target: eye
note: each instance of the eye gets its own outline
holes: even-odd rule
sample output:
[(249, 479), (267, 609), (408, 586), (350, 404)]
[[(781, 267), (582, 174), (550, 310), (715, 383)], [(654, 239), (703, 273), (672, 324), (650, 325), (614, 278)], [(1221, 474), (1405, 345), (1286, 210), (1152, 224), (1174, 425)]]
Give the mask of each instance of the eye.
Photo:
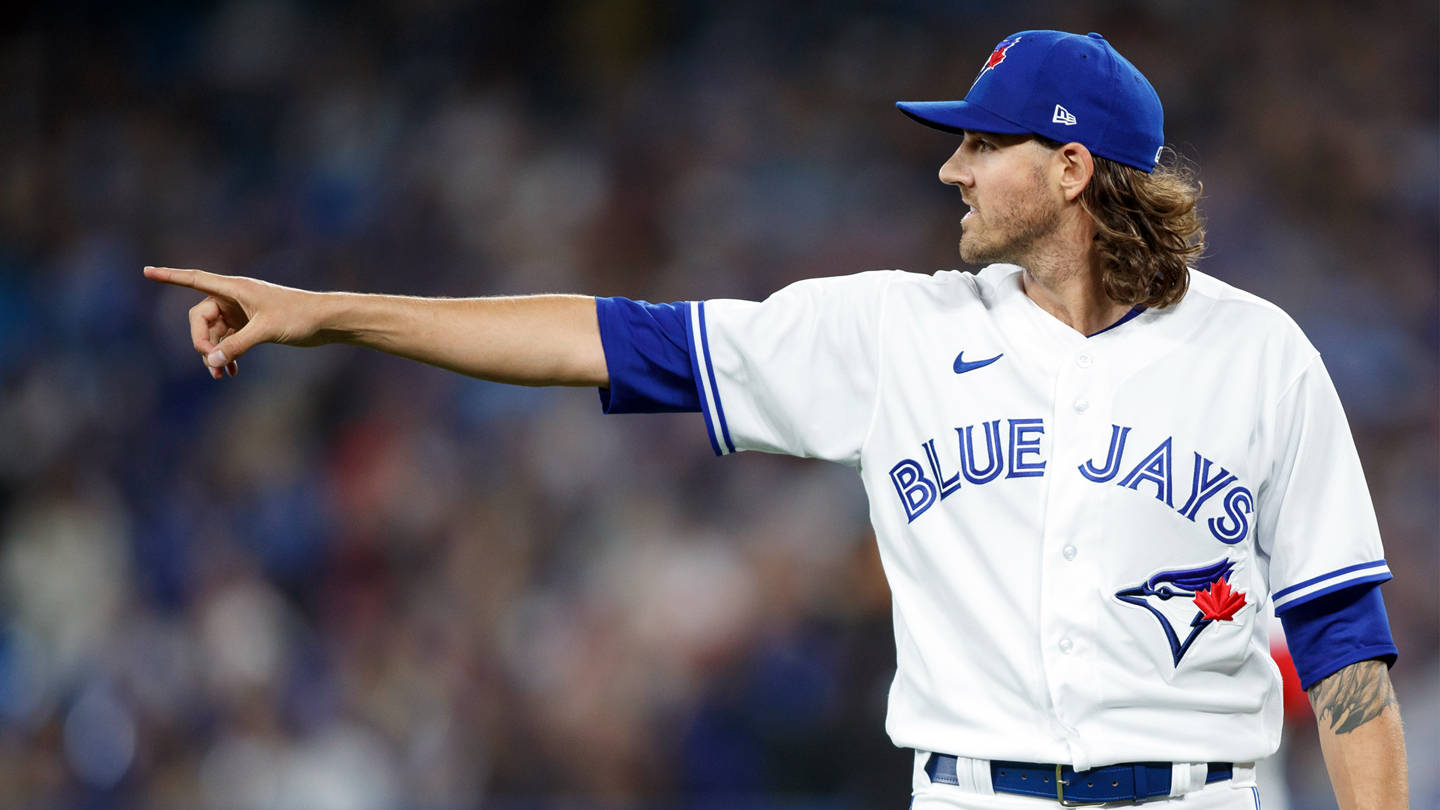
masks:
[(995, 144), (990, 140), (975, 133), (967, 133), (963, 143), (963, 148), (973, 153), (985, 153), (997, 150)]

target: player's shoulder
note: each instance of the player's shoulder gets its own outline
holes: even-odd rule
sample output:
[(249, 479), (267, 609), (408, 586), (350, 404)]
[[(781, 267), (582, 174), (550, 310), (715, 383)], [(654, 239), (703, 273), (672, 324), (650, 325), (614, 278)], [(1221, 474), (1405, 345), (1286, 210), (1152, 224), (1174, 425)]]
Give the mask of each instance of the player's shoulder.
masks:
[(832, 301), (847, 300), (881, 308), (887, 300), (905, 299), (913, 305), (917, 300), (928, 299), (938, 303), (982, 296), (984, 287), (976, 275), (968, 272), (949, 270), (926, 274), (897, 269), (863, 271), (847, 275), (806, 278), (792, 283), (778, 290), (771, 298), (825, 299)]
[(846, 296), (858, 294), (873, 294), (883, 291), (902, 275), (907, 275), (901, 270), (869, 270), (843, 275), (809, 277), (792, 282), (776, 291), (772, 296)]
[(1191, 349), (1222, 352), (1236, 363), (1256, 368), (1265, 376), (1280, 379), (1293, 379), (1311, 365), (1320, 354), (1293, 318), (1280, 307), (1270, 301), (1207, 274), (1191, 269), (1188, 291), (1180, 303), (1154, 316), (1153, 321), (1160, 335), (1168, 335)]
[(1295, 342), (1306, 347), (1310, 345), (1301, 328), (1291, 316), (1273, 302), (1207, 274), (1191, 268), (1188, 291), (1178, 308), (1202, 319), (1208, 331), (1232, 333), (1245, 339), (1268, 338)]
[(914, 293), (989, 295), (999, 292), (1002, 287), (1018, 287), (1018, 278), (1021, 268), (1014, 265), (995, 264), (974, 272), (959, 270), (939, 270), (929, 274), (899, 269), (875, 269), (843, 275), (810, 277), (794, 281), (776, 292), (794, 290), (815, 292), (886, 288), (895, 286)]
[(1019, 281), (1020, 267), (1013, 265), (993, 264), (974, 272), (951, 269), (926, 274), (895, 270), (895, 290), (901, 296), (911, 301), (924, 300), (943, 306), (953, 306), (973, 301), (988, 306), (1008, 294), (1022, 291)]

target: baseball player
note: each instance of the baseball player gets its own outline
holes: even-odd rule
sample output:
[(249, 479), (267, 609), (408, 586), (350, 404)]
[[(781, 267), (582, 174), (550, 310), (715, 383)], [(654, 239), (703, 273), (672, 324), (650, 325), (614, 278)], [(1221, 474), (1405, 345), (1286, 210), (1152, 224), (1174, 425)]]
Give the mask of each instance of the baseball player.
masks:
[(1387, 668), (1396, 658), (1378, 585), (1389, 578), (1372, 504), (1341, 406), (1320, 357), (1291, 319), (1273, 305), (1190, 268), (1202, 244), (1193, 181), (1163, 159), (1162, 104), (1148, 80), (1101, 36), (1029, 30), (1000, 41), (962, 101), (900, 102), (904, 114), (959, 138), (939, 174), (969, 208), (961, 222), (960, 255), (980, 272), (874, 272), (797, 282), (763, 301), (715, 300), (665, 304), (575, 296), (442, 300), (309, 292), (193, 270), (146, 268), (147, 277), (207, 293), (189, 315), (193, 342), (213, 377), (237, 373), (236, 359), (263, 341), (307, 346), (343, 340), (504, 383), (597, 386), (606, 412), (698, 411), (717, 455), (756, 449), (848, 464), (861, 477), (893, 599), (897, 662), (886, 727), (896, 745), (915, 750), (914, 808), (1031, 808), (1066, 804), (1151, 802), (1194, 808), (1259, 808), (1253, 763), (1274, 753), (1281, 733), (1282, 680), (1268, 653), (1268, 620), (1277, 613), (1316, 715), (1330, 778), (1342, 807), (1403, 807), (1407, 801), (1403, 735)]

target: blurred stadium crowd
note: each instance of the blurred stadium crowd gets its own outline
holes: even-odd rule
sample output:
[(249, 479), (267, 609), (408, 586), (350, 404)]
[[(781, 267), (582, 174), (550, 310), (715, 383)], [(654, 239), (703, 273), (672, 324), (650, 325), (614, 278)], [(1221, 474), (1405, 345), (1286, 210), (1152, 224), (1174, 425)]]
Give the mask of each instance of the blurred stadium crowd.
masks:
[[(1440, 479), (1436, 6), (1430, 4), (1179, 3), (666, 2), (662, 0), (306, 2), (231, 0), (220, 3), (49, 3), (0, 35), (0, 807), (364, 810), (553, 807), (905, 807), (911, 762), (883, 736), (884, 699), (894, 660), (888, 601), (858, 483), (846, 470), (767, 457), (714, 460), (698, 416), (602, 417), (593, 391), (508, 389), (350, 348), (256, 350), (233, 381), (212, 382), (190, 348), (184, 314), (197, 297), (143, 282), (143, 264), (199, 267), (314, 288), (435, 295), (579, 292), (660, 300), (761, 296), (797, 278), (895, 266), (924, 272), (955, 266), (960, 201), (933, 178), (953, 142), (898, 115), (893, 100), (962, 95), (993, 42), (1027, 26), (1101, 31), (1151, 77), (1166, 103), (1169, 141), (1201, 168), (1211, 246), (1201, 268), (1286, 307), (1325, 355), (1353, 424), (1396, 579), (1384, 589), (1402, 659), (1393, 674), (1408, 724), (1415, 807), (1440, 806), (1440, 621)], [(1304, 704), (1286, 734), (1292, 808), (1331, 805)]]

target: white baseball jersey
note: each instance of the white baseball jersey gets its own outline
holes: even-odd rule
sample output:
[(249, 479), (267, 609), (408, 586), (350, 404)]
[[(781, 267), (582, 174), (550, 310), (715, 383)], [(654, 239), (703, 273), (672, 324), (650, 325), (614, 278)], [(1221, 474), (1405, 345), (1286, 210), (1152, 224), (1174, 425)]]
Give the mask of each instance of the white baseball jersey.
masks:
[(1023, 293), (1020, 267), (994, 264), (977, 274), (879, 272), (798, 282), (762, 302), (711, 300), (689, 306), (691, 354), (708, 429), (720, 454), (749, 449), (825, 459), (853, 466), (861, 476), (893, 598), (898, 670), (890, 692), (887, 731), (898, 746), (979, 758), (1068, 763), (1079, 769), (1133, 760), (1252, 761), (1274, 752), (1281, 733), (1281, 678), (1267, 651), (1270, 615), (1334, 590), (1389, 578), (1372, 505), (1339, 399), (1315, 349), (1279, 308), (1193, 270), (1189, 292), (1177, 306), (1144, 312), (1088, 339), (1052, 317)]

